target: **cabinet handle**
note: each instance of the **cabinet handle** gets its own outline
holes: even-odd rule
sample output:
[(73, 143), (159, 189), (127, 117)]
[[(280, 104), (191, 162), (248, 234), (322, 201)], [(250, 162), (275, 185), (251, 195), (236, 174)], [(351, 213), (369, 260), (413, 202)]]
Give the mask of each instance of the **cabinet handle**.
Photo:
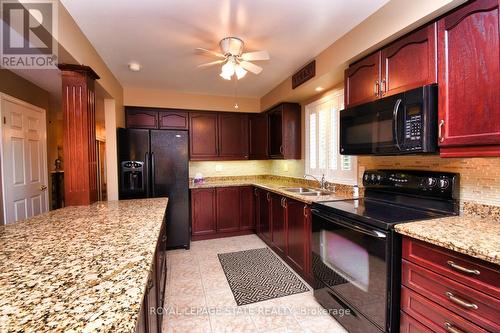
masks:
[(379, 88), (380, 90), (379, 81), (377, 80), (375, 81), (374, 90), (374, 94), (377, 98), (379, 95)]
[(457, 271), (468, 274), (479, 275), (480, 275), (480, 271), (476, 269), (469, 269), (454, 263), (454, 262), (450, 260), (446, 262), (450, 267)]
[(466, 333), (466, 332), (461, 330), (457, 328), (452, 324), (448, 322), (446, 322), (445, 321), (444, 326), (446, 330), (447, 331), (451, 333)]
[(280, 146), (280, 152), (283, 156), (284, 152), (282, 151), (284, 151), (283, 146)]
[(454, 303), (466, 309), (477, 310), (478, 308), (478, 306), (476, 304), (472, 303), (470, 303), (457, 297), (452, 293), (450, 292), (446, 292), (445, 294), (448, 299)]
[(282, 207), (285, 208), (287, 207), (287, 199), (286, 198), (282, 198)]
[(258, 191), (256, 187), (254, 190), (254, 194), (257, 198), (258, 194)]
[(151, 290), (153, 286), (153, 281), (151, 277), (149, 277), (148, 280), (148, 284), (147, 286), (148, 290)]
[(438, 134), (439, 142), (443, 142), (444, 140), (444, 138), (442, 134), (442, 127), (444, 126), (445, 122), (445, 120), (441, 120), (439, 124), (438, 130)]
[(386, 92), (386, 79), (382, 79), (381, 84), (381, 96), (384, 96)]
[(270, 194), (271, 193), (267, 192), (266, 197), (267, 201), (268, 201), (272, 200), (270, 198)]
[(308, 216), (307, 211), (307, 207), (309, 206), (305, 205), (304, 204), (303, 211), (304, 217), (307, 218)]

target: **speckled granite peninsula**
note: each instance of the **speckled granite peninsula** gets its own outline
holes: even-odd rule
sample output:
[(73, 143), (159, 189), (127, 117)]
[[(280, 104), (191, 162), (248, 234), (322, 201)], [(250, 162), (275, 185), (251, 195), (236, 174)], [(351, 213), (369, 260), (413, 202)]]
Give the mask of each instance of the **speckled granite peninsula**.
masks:
[(0, 227), (0, 332), (134, 332), (153, 259), (154, 252), (167, 204), (168, 198), (106, 202), (80, 207), (70, 207), (52, 211), (19, 223)]

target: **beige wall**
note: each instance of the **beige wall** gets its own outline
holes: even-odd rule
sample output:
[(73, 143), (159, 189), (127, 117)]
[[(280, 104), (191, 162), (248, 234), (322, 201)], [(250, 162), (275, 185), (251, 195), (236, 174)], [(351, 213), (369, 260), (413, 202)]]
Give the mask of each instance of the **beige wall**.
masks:
[(315, 87), (320, 86), (328, 89), (342, 82), (344, 71), (348, 64), (375, 50), (385, 44), (429, 21), (465, 1), (461, 0), (421, 0), (417, 1), (401, 0), (391, 0), (368, 18), (315, 57), (316, 63), (316, 77), (294, 90), (291, 87), (291, 76), (261, 98), (261, 110), (264, 110), (277, 103), (283, 101), (301, 102), (315, 95)]
[[(219, 96), (195, 94), (158, 89), (151, 89), (132, 87), (124, 87), (124, 104), (131, 106), (144, 106), (200, 110), (221, 111), (246, 112), (260, 112), (260, 100), (257, 98), (249, 98), (229, 96)], [(240, 107), (237, 109), (234, 108), (235, 100)]]

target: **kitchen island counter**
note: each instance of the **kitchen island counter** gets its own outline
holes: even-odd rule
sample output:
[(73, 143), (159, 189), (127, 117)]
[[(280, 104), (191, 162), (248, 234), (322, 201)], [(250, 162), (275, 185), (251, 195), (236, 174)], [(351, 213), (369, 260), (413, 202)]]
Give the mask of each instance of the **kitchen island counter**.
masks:
[(168, 201), (167, 197), (154, 199), (101, 202), (89, 206), (69, 207), (49, 212), (18, 223), (0, 227), (0, 332), (93, 332), (97, 331), (134, 332), (144, 295)]

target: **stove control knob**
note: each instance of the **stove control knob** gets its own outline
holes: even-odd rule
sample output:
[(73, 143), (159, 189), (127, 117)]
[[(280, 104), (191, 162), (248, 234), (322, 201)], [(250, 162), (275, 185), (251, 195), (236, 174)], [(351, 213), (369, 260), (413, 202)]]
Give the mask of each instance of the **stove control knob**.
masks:
[(375, 181), (375, 174), (372, 174), (371, 176), (371, 180), (374, 181)]
[(437, 182), (436, 178), (430, 177), (427, 180), (427, 184), (425, 184), (429, 187), (434, 187), (437, 183)]
[(447, 188), (448, 188), (449, 184), (449, 181), (446, 179), (440, 179), (439, 182), (439, 188), (443, 190)]
[(378, 182), (380, 182), (382, 178), (381, 175), (377, 175), (377, 177), (376, 177)]

